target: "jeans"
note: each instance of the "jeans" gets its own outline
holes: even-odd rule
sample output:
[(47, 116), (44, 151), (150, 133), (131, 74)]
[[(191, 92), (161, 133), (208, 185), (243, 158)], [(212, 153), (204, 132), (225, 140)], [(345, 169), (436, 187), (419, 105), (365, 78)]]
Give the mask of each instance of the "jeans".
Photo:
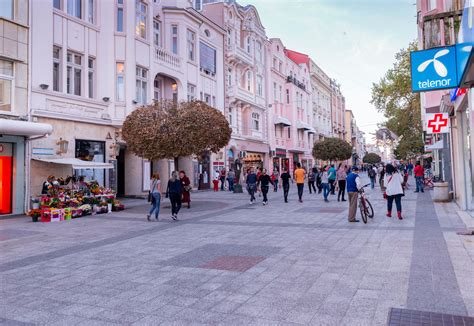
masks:
[(303, 193), (304, 189), (304, 183), (297, 183), (298, 196), (300, 201), (302, 200)]
[(342, 200), (345, 200), (346, 181), (347, 180), (339, 180), (338, 183), (339, 190), (338, 193), (338, 200), (340, 200), (342, 194)]
[(371, 189), (374, 189), (375, 187), (376, 180), (375, 176), (374, 178), (371, 177), (370, 179)]
[(286, 203), (288, 200), (288, 195), (290, 186), (289, 183), (283, 183), (283, 187), (284, 199)]
[(401, 203), (401, 199), (402, 195), (400, 194), (396, 195), (390, 196), (387, 197), (387, 211), (390, 212), (392, 211), (393, 201), (395, 200), (396, 205), (397, 209), (397, 212), (401, 212), (402, 210)]
[(220, 178), (221, 184), (220, 190), (223, 191), (225, 188), (225, 177), (222, 177)]
[(263, 201), (264, 203), (268, 202), (268, 200), (267, 195), (269, 190), (269, 186), (261, 186), (261, 189), (263, 197)]
[(330, 193), (334, 195), (335, 193), (335, 180), (329, 180), (330, 189)]
[(327, 183), (322, 183), (323, 191), (323, 195), (325, 200), (327, 200), (328, 196), (330, 192), (330, 185)]
[(234, 191), (234, 180), (233, 178), (229, 178), (228, 181), (229, 187), (229, 191)]
[(424, 192), (424, 177), (417, 177), (419, 176), (415, 177), (416, 181), (416, 192), (420, 192), (418, 191)]
[(248, 191), (250, 195), (251, 196), (250, 201), (252, 201), (252, 202), (256, 200), (255, 195), (256, 188), (256, 184), (250, 184), (246, 187), (248, 187)]
[(157, 192), (153, 192), (152, 195), (152, 203), (151, 201), (152, 206), (149, 212), (149, 215), (152, 215), (154, 211), (155, 213), (155, 218), (158, 219), (159, 214), (160, 210), (161, 194)]
[(311, 195), (312, 191), (314, 191), (316, 193), (315, 181), (308, 181), (309, 191)]
[(274, 192), (277, 192), (278, 190), (278, 182), (280, 182), (276, 179), (274, 182)]
[(172, 215), (177, 215), (181, 207), (182, 199), (182, 198), (181, 194), (175, 193), (169, 193), (169, 197), (171, 204), (172, 207), (171, 208)]

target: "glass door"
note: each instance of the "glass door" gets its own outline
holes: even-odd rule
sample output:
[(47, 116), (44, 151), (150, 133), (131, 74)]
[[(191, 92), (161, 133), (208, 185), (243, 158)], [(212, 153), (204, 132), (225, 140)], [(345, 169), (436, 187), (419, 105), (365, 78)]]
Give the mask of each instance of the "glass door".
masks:
[(0, 143), (0, 215), (12, 213), (12, 188), (13, 170), (12, 166), (13, 162), (13, 148), (12, 144), (8, 143)]

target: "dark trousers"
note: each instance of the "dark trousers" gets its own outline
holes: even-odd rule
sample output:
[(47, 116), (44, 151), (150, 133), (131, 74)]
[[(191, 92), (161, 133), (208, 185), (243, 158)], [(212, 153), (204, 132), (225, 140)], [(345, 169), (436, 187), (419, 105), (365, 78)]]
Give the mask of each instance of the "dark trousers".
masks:
[(274, 192), (277, 192), (278, 190), (278, 185), (279, 181), (277, 180), (275, 180), (274, 183)]
[[(343, 199), (341, 200), (345, 200), (346, 181), (347, 180), (339, 180), (338, 183), (339, 190), (338, 193), (338, 200)], [(342, 195), (342, 199), (341, 197)]]
[(230, 178), (228, 180), (229, 187), (229, 191), (234, 191), (234, 179)]
[(225, 177), (222, 177), (220, 178), (221, 184), (220, 190), (223, 191), (225, 188)]
[(256, 188), (256, 184), (249, 184), (248, 187), (248, 191), (250, 195), (250, 201), (254, 201), (256, 200), (255, 195)]
[(263, 197), (263, 202), (268, 202), (268, 200), (267, 195), (269, 190), (269, 186), (261, 186), (261, 189)]
[(313, 190), (316, 193), (315, 181), (308, 181), (309, 191), (310, 195), (312, 192)]
[(283, 183), (283, 187), (284, 199), (286, 203), (288, 200), (288, 195), (290, 186), (289, 183), (285, 184), (286, 183)]
[(171, 193), (170, 192), (169, 197), (171, 204), (172, 208), (171, 206), (172, 215), (177, 215), (181, 207), (182, 201), (182, 197), (180, 194), (176, 193)]
[(329, 180), (330, 190), (330, 192), (333, 196), (335, 193), (335, 180)]
[(318, 177), (317, 176), (316, 185), (318, 189), (318, 193), (321, 193), (323, 188), (322, 184), (321, 179), (322, 178)]
[(401, 203), (401, 199), (402, 195), (400, 194), (396, 195), (390, 196), (387, 197), (387, 211), (390, 212), (392, 211), (393, 203), (394, 199), (396, 204), (397, 210), (397, 212), (401, 212), (402, 210)]
[(304, 183), (297, 183), (298, 196), (300, 201), (302, 200), (303, 193), (304, 189)]

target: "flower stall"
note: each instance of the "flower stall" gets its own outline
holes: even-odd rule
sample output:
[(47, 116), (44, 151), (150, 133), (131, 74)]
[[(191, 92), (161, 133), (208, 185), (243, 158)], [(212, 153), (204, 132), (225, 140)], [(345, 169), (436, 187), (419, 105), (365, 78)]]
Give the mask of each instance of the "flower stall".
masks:
[[(32, 198), (32, 208), (29, 213), (33, 221), (50, 222), (63, 221), (90, 215), (108, 213), (115, 211), (123, 210), (124, 206), (120, 201), (116, 199), (116, 193), (111, 189), (100, 186), (97, 181), (86, 181), (80, 177), (78, 178), (70, 176), (66, 178), (56, 178), (53, 176), (49, 176), (47, 181), (44, 182), (42, 194), (38, 197)], [(64, 164), (72, 165), (72, 170), (92, 168), (113, 168), (112, 164), (83, 161), (76, 159), (49, 159), (47, 163)]]

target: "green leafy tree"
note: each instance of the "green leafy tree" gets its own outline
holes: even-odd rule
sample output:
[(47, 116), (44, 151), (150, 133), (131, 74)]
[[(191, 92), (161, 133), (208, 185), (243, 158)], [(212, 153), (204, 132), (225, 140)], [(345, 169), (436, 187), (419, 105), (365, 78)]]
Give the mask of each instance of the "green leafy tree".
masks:
[(416, 42), (411, 42), (407, 49), (402, 49), (395, 55), (395, 62), (392, 68), (387, 71), (385, 75), (378, 83), (374, 83), (372, 87), (372, 98), (371, 102), (379, 112), (383, 113), (387, 120), (383, 125), (397, 135), (400, 141), (394, 151), (399, 159), (405, 159), (414, 156), (423, 152), (424, 145), (423, 140), (423, 133), (420, 106), (420, 97), (418, 93), (411, 93), (410, 52), (417, 50)]
[(344, 140), (337, 138), (326, 138), (325, 140), (319, 141), (314, 144), (312, 153), (314, 158), (326, 161), (342, 161), (351, 158), (352, 154), (352, 146)]
[(137, 156), (151, 160), (168, 159), (174, 159), (177, 170), (179, 158), (193, 155), (199, 156), (205, 151), (217, 152), (229, 142), (232, 131), (226, 119), (222, 113), (201, 101), (196, 101), (176, 103), (168, 100), (155, 102), (151, 105), (140, 107), (127, 116), (123, 124), (122, 133), (124, 139), (127, 143), (127, 148)]
[(374, 153), (367, 153), (363, 158), (363, 162), (369, 164), (376, 164), (381, 162), (381, 158), (378, 154)]

